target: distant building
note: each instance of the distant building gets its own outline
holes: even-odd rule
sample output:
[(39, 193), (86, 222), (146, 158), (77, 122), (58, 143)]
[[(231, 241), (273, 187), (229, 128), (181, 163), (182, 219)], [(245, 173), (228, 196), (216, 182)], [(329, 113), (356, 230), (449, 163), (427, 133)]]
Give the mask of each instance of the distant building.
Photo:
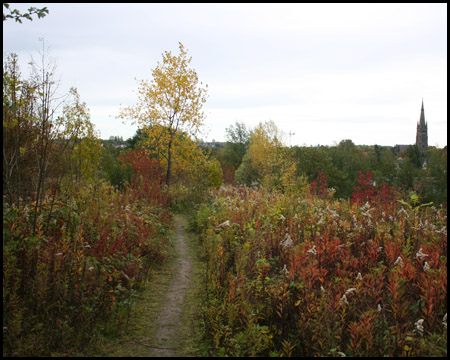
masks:
[(395, 155), (397, 155), (404, 151), (408, 149), (410, 145), (398, 144), (397, 143), (394, 147), (394, 151)]
[(211, 142), (204, 142), (202, 141), (198, 144), (201, 146), (209, 148), (224, 148), (224, 143), (219, 142), (215, 142), (213, 138), (213, 141)]
[[(425, 121), (424, 108), (423, 101), (422, 99), (422, 103), (420, 119), (417, 125), (416, 139), (416, 143), (423, 156), (428, 148), (427, 124)], [(402, 152), (406, 150), (411, 145), (398, 144), (394, 146), (394, 150), (395, 156)]]
[(425, 121), (424, 111), (423, 100), (422, 102), (421, 113), (419, 123), (417, 124), (416, 143), (418, 146), (421, 152), (423, 156), (427, 150), (428, 146), (427, 125)]
[(109, 140), (101, 140), (101, 145), (104, 146), (107, 144), (116, 148), (120, 148), (123, 149), (128, 147), (130, 145), (125, 141), (124, 141), (122, 136), (110, 136)]

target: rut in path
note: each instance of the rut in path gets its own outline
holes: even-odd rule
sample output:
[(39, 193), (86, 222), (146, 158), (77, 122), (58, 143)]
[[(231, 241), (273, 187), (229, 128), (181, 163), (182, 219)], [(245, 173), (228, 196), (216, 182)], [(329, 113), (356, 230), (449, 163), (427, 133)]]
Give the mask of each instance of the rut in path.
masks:
[(164, 302), (155, 319), (154, 336), (151, 342), (152, 343), (149, 356), (179, 356), (180, 346), (182, 335), (180, 331), (183, 303), (188, 287), (189, 289), (192, 267), (192, 259), (188, 251), (188, 246), (185, 237), (186, 220), (180, 216), (175, 216), (175, 226), (174, 249), (177, 253), (177, 258), (176, 262), (173, 266), (173, 277)]

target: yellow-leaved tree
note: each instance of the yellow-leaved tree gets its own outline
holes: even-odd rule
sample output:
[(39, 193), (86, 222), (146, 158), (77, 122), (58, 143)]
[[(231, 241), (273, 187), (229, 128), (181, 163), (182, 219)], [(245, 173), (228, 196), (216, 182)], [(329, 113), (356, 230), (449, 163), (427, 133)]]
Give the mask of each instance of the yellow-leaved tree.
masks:
[(195, 70), (189, 67), (192, 58), (187, 58), (187, 52), (181, 42), (179, 45), (180, 54), (176, 56), (169, 52), (164, 52), (162, 63), (158, 62), (157, 66), (152, 72), (153, 78), (151, 82), (143, 80), (139, 81), (138, 96), (138, 104), (121, 108), (118, 118), (125, 120), (131, 119), (135, 123), (147, 134), (145, 146), (160, 162), (166, 173), (166, 184), (170, 186), (172, 178), (174, 163), (186, 157), (182, 152), (186, 152), (186, 142), (183, 141), (185, 136), (196, 138), (204, 119), (202, 107), (206, 101), (207, 91), (207, 85), (203, 88)]
[(251, 158), (253, 165), (259, 168), (263, 177), (270, 173), (271, 165), (274, 155), (283, 145), (281, 141), (282, 136), (280, 131), (272, 120), (267, 121), (259, 124), (251, 133), (250, 138), (250, 142), (248, 150), (249, 157)]
[(259, 123), (257, 127), (250, 132), (250, 137), (248, 149), (243, 159), (242, 163), (237, 170), (235, 175), (237, 182), (249, 184), (256, 182), (261, 182), (265, 185), (269, 185), (269, 178), (271, 177), (274, 163), (277, 163), (279, 157), (278, 154), (283, 145), (281, 141), (281, 133), (273, 121), (269, 120), (269, 121)]
[(65, 153), (60, 155), (65, 158), (68, 168), (68, 173), (74, 176), (74, 179), (78, 185), (82, 179), (91, 181), (95, 178), (95, 174), (99, 167), (100, 155), (102, 151), (101, 143), (95, 130), (94, 124), (90, 120), (89, 110), (85, 102), (81, 102), (80, 97), (76, 88), (71, 88), (69, 92), (73, 100), (69, 102), (63, 107), (62, 116), (57, 120), (64, 126), (64, 130), (60, 133), (65, 140), (67, 148)]
[(298, 176), (298, 172), (295, 159), (292, 155), (292, 152), (282, 143), (283, 134), (272, 120), (264, 122), (261, 122), (256, 128), (251, 131), (248, 150), (243, 159), (242, 163), (235, 173), (235, 177), (238, 182), (250, 185), (257, 182), (267, 188), (274, 189), (287, 193), (296, 194), (304, 193), (306, 185), (306, 178)]

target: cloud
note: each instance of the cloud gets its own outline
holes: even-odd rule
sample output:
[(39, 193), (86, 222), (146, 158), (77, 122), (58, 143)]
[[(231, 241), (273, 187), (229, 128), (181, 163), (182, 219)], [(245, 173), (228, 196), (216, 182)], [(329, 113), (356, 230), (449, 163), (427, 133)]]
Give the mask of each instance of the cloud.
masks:
[[(209, 85), (209, 96), (205, 109), (211, 138), (223, 139), (225, 127), (237, 120), (249, 121), (253, 125), (271, 118), (287, 132), (294, 131), (299, 142), (330, 143), (344, 137), (360, 142), (387, 144), (409, 143), (415, 140), (415, 122), (419, 115), (421, 99), (425, 100), (426, 118), (430, 119), (429, 142), (446, 143), (447, 91), (447, 33), (446, 4), (124, 4), (48, 4), (50, 12), (45, 18), (22, 24), (4, 22), (4, 48), (18, 52), (25, 62), (29, 60), (29, 55), (40, 48), (37, 38), (43, 36), (57, 59), (59, 72), (66, 88), (74, 85), (92, 112), (92, 118), (105, 133), (113, 130), (109, 111), (121, 105), (133, 105), (136, 101), (137, 79), (151, 79), (151, 72), (165, 51), (177, 52), (180, 40), (186, 47), (201, 81)], [(121, 124), (114, 135), (125, 129)]]

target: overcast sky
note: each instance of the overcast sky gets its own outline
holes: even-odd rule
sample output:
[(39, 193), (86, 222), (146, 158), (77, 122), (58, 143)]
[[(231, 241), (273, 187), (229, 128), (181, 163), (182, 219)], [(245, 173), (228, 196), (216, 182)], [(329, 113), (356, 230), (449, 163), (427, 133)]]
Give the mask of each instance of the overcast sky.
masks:
[(204, 108), (207, 117), (201, 138), (206, 141), (224, 141), (226, 128), (238, 121), (252, 128), (262, 121), (273, 120), (286, 136), (284, 140), (287, 145), (332, 145), (349, 138), (356, 144), (378, 145), (415, 144), (416, 129), (423, 97), (429, 145), (444, 147), (447, 142), (447, 4), (116, 4), (35, 4), (11, 4), (12, 8), (24, 11), (31, 6), (39, 8), (47, 6), (49, 13), (45, 18), (19, 23), (9, 20), (3, 22), (3, 53), (14, 52), (19, 55), (22, 73), (26, 74), (31, 55), (36, 59), (42, 44), (38, 39), (43, 37), (57, 63), (62, 90), (75, 85), (90, 110), (91, 119), (103, 139), (118, 135), (125, 139), (134, 135), (137, 127), (116, 118), (120, 107), (137, 103), (137, 80), (151, 80), (151, 73), (166, 50), (178, 54), (178, 42), (183, 43), (201, 82), (209, 85), (208, 98)]

